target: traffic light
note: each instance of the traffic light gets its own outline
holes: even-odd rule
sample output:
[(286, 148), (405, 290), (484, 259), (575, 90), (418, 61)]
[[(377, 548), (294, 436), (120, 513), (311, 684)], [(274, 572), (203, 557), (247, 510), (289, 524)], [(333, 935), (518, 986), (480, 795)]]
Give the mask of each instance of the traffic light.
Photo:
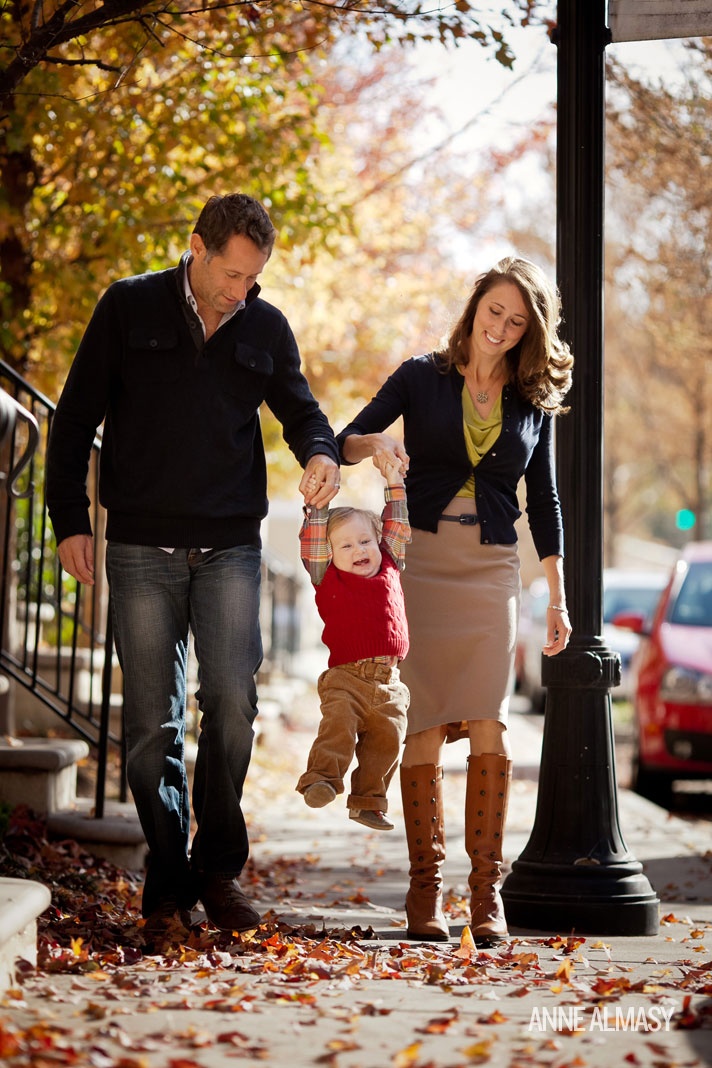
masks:
[(696, 525), (696, 517), (694, 512), (686, 508), (682, 508), (677, 511), (676, 516), (676, 527), (682, 531), (689, 531)]

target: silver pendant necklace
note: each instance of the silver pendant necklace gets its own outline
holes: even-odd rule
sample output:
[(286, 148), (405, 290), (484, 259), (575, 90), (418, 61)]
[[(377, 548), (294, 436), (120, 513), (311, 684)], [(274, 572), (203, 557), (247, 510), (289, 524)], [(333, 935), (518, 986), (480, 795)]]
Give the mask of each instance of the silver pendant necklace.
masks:
[(485, 391), (478, 391), (476, 395), (477, 402), (481, 404), (486, 404), (489, 399), (489, 393)]

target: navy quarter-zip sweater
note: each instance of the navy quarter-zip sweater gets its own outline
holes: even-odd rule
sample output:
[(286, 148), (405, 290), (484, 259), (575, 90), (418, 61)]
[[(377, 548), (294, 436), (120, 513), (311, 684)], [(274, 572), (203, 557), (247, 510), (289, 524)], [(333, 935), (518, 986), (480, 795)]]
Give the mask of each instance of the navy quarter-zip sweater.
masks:
[(283, 313), (260, 298), (258, 284), (248, 292), (246, 306), (205, 341), (201, 324), (184, 297), (184, 275), (190, 254), (185, 254), (178, 267), (113, 282), (99, 301), (76, 354), (52, 421), (47, 462), (47, 497), (50, 516), (58, 543), (70, 535), (92, 533), (86, 485), (91, 444), (103, 420), (99, 497), (107, 512), (107, 539), (141, 545), (224, 548), (240, 544), (260, 545), (260, 521), (268, 513), (266, 463), (258, 410), (264, 401), (282, 424), (284, 438), (302, 467), (317, 452), (339, 459), (333, 433), (302, 373), (296, 340)]
[[(440, 358), (431, 354), (408, 359), (388, 378), (374, 398), (337, 437), (340, 448), (349, 434), (383, 433), (402, 416), (404, 423), (404, 444), (411, 461), (405, 481), (411, 526), (436, 533), (440, 514), (473, 473), (464, 437), (462, 398), (464, 379), (456, 367), (442, 374)], [(510, 383), (502, 391), (502, 429), (499, 437), (475, 468), (475, 499), (482, 544), (514, 544), (517, 540), (514, 524), (521, 514), (516, 491), (521, 477), (525, 478), (527, 497), (527, 516), (539, 559), (552, 555), (563, 555), (563, 530), (560, 505), (556, 484), (552, 416), (523, 399)]]

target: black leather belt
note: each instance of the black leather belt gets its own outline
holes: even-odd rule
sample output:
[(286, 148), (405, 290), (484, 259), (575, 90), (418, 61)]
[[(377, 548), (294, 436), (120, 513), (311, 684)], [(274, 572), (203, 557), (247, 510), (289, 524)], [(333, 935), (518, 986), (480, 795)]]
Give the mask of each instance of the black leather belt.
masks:
[(457, 522), (463, 525), (476, 525), (478, 522), (478, 518), (476, 515), (469, 513), (458, 515), (451, 515), (441, 514), (439, 518), (443, 521)]

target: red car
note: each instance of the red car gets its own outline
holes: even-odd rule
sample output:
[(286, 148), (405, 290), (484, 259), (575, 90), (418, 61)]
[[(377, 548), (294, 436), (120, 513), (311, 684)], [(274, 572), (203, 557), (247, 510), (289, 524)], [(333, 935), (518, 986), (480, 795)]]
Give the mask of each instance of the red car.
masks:
[(635, 718), (637, 729), (637, 748), (633, 765), (633, 788), (642, 795), (669, 807), (674, 779), (712, 779), (712, 542), (691, 543), (682, 551), (660, 600), (648, 631), (642, 616), (630, 612), (616, 617), (615, 622), (639, 633), (642, 639), (632, 665)]

